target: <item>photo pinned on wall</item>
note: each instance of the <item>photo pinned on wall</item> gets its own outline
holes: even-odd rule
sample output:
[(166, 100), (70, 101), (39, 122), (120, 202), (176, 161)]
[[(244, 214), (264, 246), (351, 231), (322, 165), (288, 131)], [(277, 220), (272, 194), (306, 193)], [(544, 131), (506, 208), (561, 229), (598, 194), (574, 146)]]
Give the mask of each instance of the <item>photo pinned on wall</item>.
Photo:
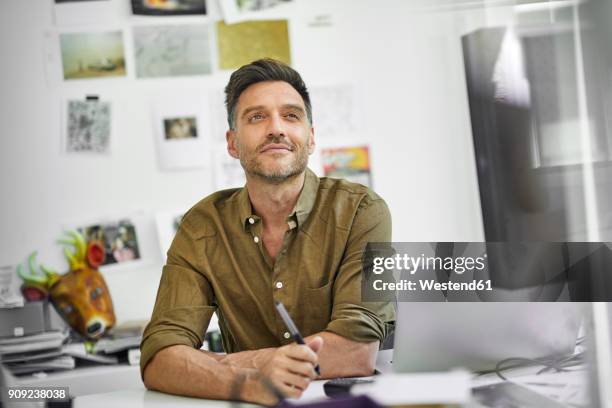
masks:
[(160, 169), (165, 170), (180, 170), (206, 167), (208, 150), (208, 131), (206, 127), (211, 125), (207, 119), (208, 106), (205, 98), (198, 94), (189, 95), (182, 92), (180, 95), (171, 95), (160, 96), (153, 101), (153, 116)]
[(135, 15), (163, 16), (186, 15), (206, 15), (206, 0), (131, 0), (132, 12)]
[(157, 232), (162, 259), (165, 261), (167, 252), (169, 249), (178, 229), (179, 229), (180, 223), (185, 212), (181, 210), (176, 210), (172, 211), (166, 211), (158, 212), (155, 217)]
[(279, 5), (291, 3), (294, 0), (220, 0), (221, 11), (222, 11), (224, 21), (228, 24), (233, 24), (239, 22), (250, 20), (260, 15), (262, 11), (274, 8)]
[(164, 134), (166, 140), (177, 140), (184, 139), (193, 138), (197, 137), (197, 121), (196, 117), (180, 117), (178, 118), (170, 118), (164, 119)]
[(196, 25), (148, 26), (138, 26), (133, 28), (134, 51), (136, 67), (136, 77), (141, 78), (182, 76), (205, 75), (212, 73), (211, 50), (209, 26), (204, 24)]
[(329, 177), (345, 179), (349, 181), (359, 183), (365, 186), (372, 188), (371, 172), (369, 152), (369, 146), (362, 146), (339, 147), (327, 148), (322, 148), (320, 153), (324, 176)]
[(100, 154), (109, 153), (110, 149), (111, 131), (111, 103), (106, 101), (101, 101), (95, 97), (83, 100), (78, 100), (70, 99), (66, 101), (63, 130), (63, 151), (67, 153), (93, 153)]
[(228, 25), (222, 21), (217, 23), (217, 38), (219, 58), (219, 69), (224, 70), (231, 70), (236, 69), (255, 60), (268, 57), (281, 61), (289, 65), (291, 64), (290, 47), (287, 19), (274, 20), (252, 21)]
[(129, 219), (124, 219), (114, 222), (95, 224), (81, 227), (77, 229), (84, 237), (87, 242), (97, 240), (103, 243), (105, 251), (105, 259), (101, 266), (116, 264), (134, 261), (140, 259), (140, 255), (139, 244), (134, 223)]
[(126, 76), (126, 68), (122, 30), (102, 32), (77, 32), (60, 34), (60, 46), (64, 80), (110, 77), (119, 77)]

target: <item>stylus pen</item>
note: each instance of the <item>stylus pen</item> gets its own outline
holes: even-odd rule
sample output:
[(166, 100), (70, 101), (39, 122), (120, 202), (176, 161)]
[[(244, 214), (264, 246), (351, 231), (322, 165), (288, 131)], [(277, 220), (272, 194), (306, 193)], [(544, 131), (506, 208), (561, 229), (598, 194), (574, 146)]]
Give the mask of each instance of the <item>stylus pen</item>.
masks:
[[(278, 312), (281, 317), (294, 340), (299, 344), (304, 345), (306, 344), (303, 337), (298, 330), (295, 324), (289, 315), (286, 309), (283, 304), (279, 301), (275, 301), (275, 306)], [(314, 368), (317, 375), (320, 375), (320, 366), (317, 364)]]

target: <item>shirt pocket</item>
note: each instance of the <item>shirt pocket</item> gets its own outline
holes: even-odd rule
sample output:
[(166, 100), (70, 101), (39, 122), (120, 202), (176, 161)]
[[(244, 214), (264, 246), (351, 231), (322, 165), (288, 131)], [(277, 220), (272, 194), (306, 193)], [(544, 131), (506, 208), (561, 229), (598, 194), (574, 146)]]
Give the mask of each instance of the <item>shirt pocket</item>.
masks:
[(330, 321), (333, 302), (333, 295), (332, 290), (333, 286), (333, 282), (329, 282), (325, 285), (314, 289), (308, 288), (304, 290), (303, 302), (304, 320), (304, 327), (303, 331), (306, 336), (325, 330)]

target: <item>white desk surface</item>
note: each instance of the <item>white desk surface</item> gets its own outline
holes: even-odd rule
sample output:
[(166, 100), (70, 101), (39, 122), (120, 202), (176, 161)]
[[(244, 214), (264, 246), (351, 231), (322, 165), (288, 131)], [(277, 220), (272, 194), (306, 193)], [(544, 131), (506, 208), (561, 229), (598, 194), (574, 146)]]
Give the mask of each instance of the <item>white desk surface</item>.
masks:
[[(205, 407), (250, 407), (257, 406), (252, 404), (184, 397), (177, 396), (146, 390), (140, 379), (138, 367), (122, 367), (120, 372), (104, 373), (118, 380), (107, 384), (106, 388), (100, 386), (100, 378), (90, 377), (86, 375), (80, 376), (83, 383), (93, 386), (97, 385), (99, 390), (95, 394), (90, 391), (87, 396), (80, 392), (73, 392), (74, 379), (71, 383), (71, 393), (76, 396), (72, 405), (77, 408), (144, 407), (150, 408), (172, 406), (188, 407), (192, 406)], [(525, 371), (519, 369), (507, 373), (513, 381), (527, 385), (532, 381), (548, 383), (553, 386), (547, 387), (527, 387), (544, 395), (552, 396), (551, 392), (555, 394), (573, 394), (578, 391), (582, 394), (588, 390), (587, 384), (581, 381), (586, 380), (584, 372), (574, 372), (547, 374), (535, 377), (531, 376), (538, 368), (531, 367)], [(298, 401), (303, 402), (312, 401), (326, 398), (322, 387), (326, 380), (313, 381)], [(392, 350), (386, 350), (379, 353), (376, 366), (378, 370), (385, 374), (392, 372), (390, 361)], [(496, 376), (492, 375), (487, 377), (480, 377), (473, 380), (472, 386), (483, 385), (500, 381)], [(563, 397), (554, 399), (561, 402), (578, 402), (583, 400), (584, 395), (567, 399)], [(472, 402), (466, 407), (482, 407)], [(560, 383), (564, 385), (563, 389), (559, 388)], [(119, 389), (117, 381), (121, 384)]]
[(118, 390), (133, 389), (145, 389), (140, 378), (139, 366), (121, 365), (104, 365), (100, 366), (83, 367), (72, 370), (60, 371), (37, 376), (32, 375), (18, 378), (18, 385), (32, 387), (69, 387), (70, 395), (76, 397), (86, 395), (102, 393)]
[[(254, 407), (259, 406), (253, 404), (214, 400), (209, 400), (176, 396), (147, 390), (143, 386), (142, 389), (132, 389), (78, 397), (73, 400), (73, 408), (96, 408), (123, 407), (138, 408), (143, 407), (150, 408), (174, 406), (187, 407), (205, 407), (216, 408), (239, 407)], [(299, 400), (303, 402), (327, 398), (324, 393), (323, 386), (326, 380), (313, 381)]]
[[(215, 407), (219, 408), (240, 407), (252, 407), (257, 406), (252, 404), (184, 397), (177, 396), (146, 390), (142, 384), (139, 388), (133, 388), (110, 392), (79, 396), (73, 400), (73, 408), (96, 408), (123, 407), (138, 408), (142, 407), (153, 408), (170, 406), (185, 407)], [(519, 384), (533, 380), (548, 383), (552, 386), (540, 389), (529, 387), (533, 390), (549, 396), (558, 401), (570, 403), (575, 402), (577, 406), (583, 406), (588, 388), (585, 384), (580, 382), (582, 372), (569, 372), (565, 373), (549, 374), (535, 377), (531, 376), (515, 378)], [(309, 402), (326, 398), (322, 387), (326, 380), (312, 382), (298, 402)], [(468, 408), (483, 407), (475, 401), (471, 401), (460, 406)], [(499, 381), (476, 380), (471, 386), (476, 386)], [(554, 398), (550, 393), (556, 394), (567, 394), (566, 396), (559, 395), (560, 398)], [(580, 390), (582, 395), (570, 396)], [(564, 384), (564, 388), (558, 388), (560, 384)]]

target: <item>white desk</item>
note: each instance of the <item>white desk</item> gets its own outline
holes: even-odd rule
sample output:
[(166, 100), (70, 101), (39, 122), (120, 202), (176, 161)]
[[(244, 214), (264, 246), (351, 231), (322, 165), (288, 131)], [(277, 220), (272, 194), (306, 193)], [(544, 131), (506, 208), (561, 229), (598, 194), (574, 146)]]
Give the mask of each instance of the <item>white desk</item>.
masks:
[(19, 386), (38, 387), (69, 387), (69, 392), (71, 396), (75, 397), (92, 394), (103, 393), (119, 390), (125, 390), (129, 389), (144, 390), (144, 386), (140, 377), (139, 366), (121, 365), (114, 365), (110, 366), (96, 366), (79, 368), (72, 370), (62, 371), (45, 374), (44, 376), (32, 376), (20, 377), (17, 379)]
[[(118, 407), (153, 408), (170, 406), (175, 407), (215, 407), (219, 408), (240, 407), (253, 407), (253, 404), (201, 399), (175, 396), (147, 390), (141, 384), (139, 389), (126, 389), (112, 392), (81, 396), (72, 401), (75, 408), (111, 408)], [(583, 387), (583, 392), (588, 392), (588, 387), (583, 384), (575, 384), (581, 373), (566, 373), (548, 374), (536, 377), (532, 376), (518, 377), (513, 379), (520, 384), (525, 382), (527, 386), (530, 381), (544, 382), (549, 383), (551, 387), (544, 386), (541, 390), (534, 389), (544, 395), (549, 395), (546, 388), (556, 394), (572, 392), (572, 389), (562, 389), (557, 386), (564, 383), (564, 387), (573, 387), (574, 391)], [(298, 402), (305, 402), (314, 401), (326, 398), (323, 389), (323, 385), (326, 380), (312, 382)], [(473, 400), (459, 405), (465, 408), (483, 408), (480, 404)], [(472, 386), (482, 385), (487, 383), (500, 381), (479, 379), (473, 382)], [(575, 403), (583, 402), (584, 395), (572, 399)], [(564, 399), (553, 398), (559, 401)], [(443, 387), (444, 383), (439, 385)]]
[[(134, 389), (118, 391), (107, 393), (77, 397), (73, 402), (73, 408), (93, 408), (126, 407), (135, 408), (180, 407), (204, 407), (217, 408), (240, 407), (254, 407), (259, 406), (252, 404), (213, 400), (207, 400), (196, 398), (181, 397), (147, 390), (143, 387), (138, 390)], [(326, 398), (323, 389), (323, 383), (327, 380), (313, 381), (299, 400), (303, 402)]]

